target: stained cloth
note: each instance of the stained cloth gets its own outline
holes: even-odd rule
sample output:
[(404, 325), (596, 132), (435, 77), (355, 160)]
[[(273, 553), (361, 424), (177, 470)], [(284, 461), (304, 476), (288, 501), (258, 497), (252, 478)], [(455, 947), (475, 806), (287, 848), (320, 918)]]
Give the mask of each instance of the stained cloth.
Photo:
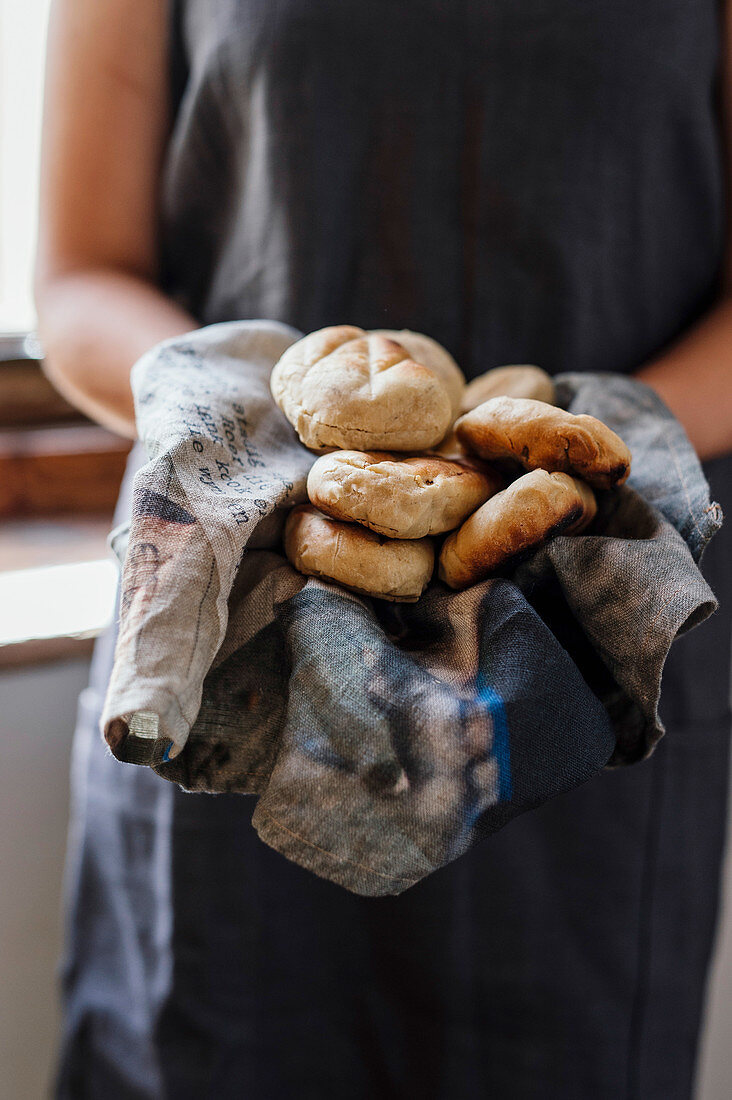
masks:
[(561, 399), (571, 412), (593, 413), (622, 434), (634, 457), (628, 485), (599, 496), (599, 515), (583, 535), (557, 538), (517, 567), (458, 594), (435, 582), (413, 607), (364, 598), (297, 572), (283, 556), (280, 536), (287, 508), (306, 499), (305, 481), (315, 456), (304, 447), (270, 396), (269, 377), (276, 360), (302, 333), (281, 324), (257, 320), (214, 325), (150, 350), (131, 372), (139, 435), (150, 458), (134, 480), (131, 528), (116, 535), (125, 541), (119, 636), (101, 725), (117, 759), (146, 766), (191, 791), (257, 794), (253, 823), (263, 840), (313, 872), (364, 895), (398, 894), (519, 814), (588, 779), (608, 763), (631, 764), (649, 754), (663, 731), (657, 708), (663, 667), (672, 640), (716, 610), (716, 600), (695, 564), (722, 521), (685, 432), (651, 391), (633, 379), (607, 374), (556, 376)]
[[(63, 964), (64, 1028), (57, 1092), (65, 1097), (240, 1097), (243, 1087), (266, 1100), (288, 1097), (513, 1098), (686, 1100), (691, 1092), (702, 1000), (715, 923), (727, 795), (732, 531), (728, 524), (710, 543), (700, 564), (721, 605), (717, 614), (673, 644), (665, 667), (660, 712), (668, 731), (648, 761), (611, 770), (525, 814), (397, 897), (365, 898), (310, 873), (261, 842), (250, 823), (255, 801), (237, 794), (188, 795), (147, 768), (120, 765), (104, 746), (97, 728), (113, 660), (114, 630), (100, 641), (80, 708), (72, 766), (72, 821), (66, 877), (67, 934)], [(164, 288), (202, 324), (262, 317), (309, 331), (343, 320), (367, 328), (407, 326), (431, 334), (455, 354), (469, 378), (501, 363), (534, 361), (552, 372), (634, 372), (702, 315), (718, 293), (726, 214), (718, 90), (720, 38), (717, 0), (521, 0), (373, 0), (172, 0), (170, 23), (171, 129), (164, 157), (160, 215), (160, 268)], [(732, 463), (724, 458), (704, 465), (714, 498), (731, 515)], [(116, 518), (129, 519), (133, 475), (146, 456), (135, 447)]]

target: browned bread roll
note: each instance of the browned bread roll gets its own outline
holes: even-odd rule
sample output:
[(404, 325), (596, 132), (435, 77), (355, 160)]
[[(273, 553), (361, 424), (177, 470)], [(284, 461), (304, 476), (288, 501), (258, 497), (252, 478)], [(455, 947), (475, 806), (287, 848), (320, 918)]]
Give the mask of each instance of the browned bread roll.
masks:
[(436, 456), (424, 455), (406, 457), (397, 453), (342, 450), (322, 456), (312, 465), (307, 482), (308, 495), (313, 505), (334, 518), (358, 522), (381, 534), (394, 538), (414, 539), (451, 530), (505, 484), (499, 475), (477, 463), (452, 461)]
[(552, 536), (563, 532), (576, 533), (588, 525), (596, 513), (596, 502), (591, 489), (584, 483), (563, 473), (549, 473), (543, 470), (536, 470), (522, 476), (482, 506), (445, 540), (439, 559), (439, 577), (452, 588), (462, 589), (485, 578), (498, 569), (536, 549)]
[(386, 538), (357, 524), (345, 523), (329, 518), (310, 505), (300, 505), (292, 510), (286, 522), (284, 542), (286, 555), (295, 568), (302, 573), (333, 581), (359, 594), (400, 602), (416, 602), (429, 581), (434, 568), (434, 552), (431, 539), (402, 540)]
[(474, 453), (487, 460), (514, 459), (530, 470), (543, 469), (552, 472), (566, 472), (580, 477), (596, 488), (606, 489), (623, 483), (629, 475), (631, 462), (630, 451), (620, 437), (598, 419), (584, 414), (576, 415), (535, 400), (506, 397), (496, 397), (485, 402), (459, 419), (455, 426), (457, 438)]
[(452, 420), (452, 403), (444, 382), (435, 370), (414, 361), (400, 344), (384, 336), (367, 333), (352, 326), (332, 326), (307, 335), (287, 349), (273, 369), (271, 377), (271, 390), (275, 401), (295, 428), (302, 442), (315, 451), (330, 447), (366, 449), (421, 450), (437, 444), (445, 435)]

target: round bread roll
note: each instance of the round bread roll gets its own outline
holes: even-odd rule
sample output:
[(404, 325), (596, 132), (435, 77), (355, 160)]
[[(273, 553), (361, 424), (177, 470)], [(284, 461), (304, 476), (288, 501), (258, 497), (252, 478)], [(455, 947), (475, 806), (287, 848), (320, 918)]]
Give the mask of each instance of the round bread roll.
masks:
[(443, 346), (429, 336), (406, 329), (400, 330), (371, 330), (373, 334), (385, 336), (400, 344), (414, 361), (432, 369), (440, 376), (448, 392), (452, 407), (453, 419), (460, 414), (465, 386), (465, 377), (456, 362)]
[(493, 397), (504, 396), (532, 399), (554, 404), (556, 397), (555, 385), (550, 375), (537, 366), (529, 365), (508, 365), (493, 369), (470, 381), (463, 392), (461, 410), (464, 414)]
[(439, 442), (447, 432), (452, 419), (452, 405), (446, 386), (436, 371), (414, 361), (400, 344), (384, 336), (371, 334), (352, 326), (334, 326), (311, 333), (289, 347), (274, 367), (271, 376), (271, 389), (274, 399), (307, 447), (316, 450), (327, 448), (384, 448), (402, 451), (426, 449)]
[(505, 489), (494, 496), (465, 521), (462, 526), (445, 540), (439, 559), (439, 577), (452, 588), (462, 589), (485, 578), (499, 568), (526, 555), (540, 546), (552, 536), (561, 533), (577, 533), (589, 524), (596, 513), (596, 502), (591, 489), (582, 482), (563, 473), (549, 473), (543, 470), (536, 470), (520, 477)]
[(295, 568), (302, 573), (333, 581), (357, 593), (397, 602), (416, 602), (428, 583), (434, 569), (434, 550), (430, 539), (406, 540), (385, 538), (357, 524), (345, 523), (329, 518), (310, 505), (299, 505), (292, 510), (286, 522), (284, 539), (285, 553)]
[(395, 453), (342, 450), (322, 456), (312, 465), (307, 482), (308, 497), (313, 505), (336, 519), (357, 522), (385, 536), (400, 539), (417, 539), (451, 530), (505, 484), (498, 474), (468, 461), (463, 463), (427, 455), (405, 457)]
[(630, 473), (631, 453), (619, 436), (598, 419), (585, 414), (576, 415), (540, 401), (507, 397), (496, 397), (485, 402), (459, 419), (454, 426), (458, 439), (474, 453), (487, 460), (514, 459), (530, 470), (539, 468), (552, 472), (566, 472), (580, 477), (596, 488), (607, 489), (623, 483)]

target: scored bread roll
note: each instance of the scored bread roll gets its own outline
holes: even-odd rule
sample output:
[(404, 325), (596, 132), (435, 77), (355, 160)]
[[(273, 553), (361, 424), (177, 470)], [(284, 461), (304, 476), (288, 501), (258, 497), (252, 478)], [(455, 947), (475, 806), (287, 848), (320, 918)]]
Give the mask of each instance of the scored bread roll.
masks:
[(487, 460), (514, 459), (528, 469), (543, 469), (550, 472), (564, 472), (578, 476), (596, 488), (605, 489), (622, 484), (629, 476), (631, 461), (630, 451), (620, 437), (601, 421), (589, 415), (571, 413), (539, 401), (507, 397), (496, 397), (485, 402), (460, 418), (454, 426), (459, 440), (474, 453)]
[(465, 377), (456, 362), (443, 346), (429, 336), (406, 329), (400, 330), (370, 330), (374, 334), (384, 336), (393, 340), (403, 346), (413, 360), (434, 370), (441, 378), (448, 392), (451, 402), (453, 418), (458, 416), (461, 410), (462, 400), (465, 387)]
[(450, 531), (504, 485), (503, 479), (489, 468), (481, 468), (477, 463), (452, 461), (436, 456), (425, 455), (405, 457), (396, 453), (343, 450), (322, 456), (312, 465), (307, 482), (308, 495), (312, 504), (334, 518), (359, 523), (383, 535), (401, 539), (415, 539)]
[(465, 413), (493, 397), (506, 396), (539, 400), (553, 405), (556, 398), (555, 385), (550, 375), (537, 366), (531, 365), (508, 365), (495, 368), (477, 377), (469, 382), (463, 391), (461, 411)]
[(402, 540), (386, 538), (357, 524), (341, 522), (324, 515), (311, 505), (301, 505), (292, 509), (285, 526), (284, 546), (286, 555), (295, 568), (302, 573), (333, 581), (359, 594), (399, 602), (416, 602), (428, 583), (434, 569), (434, 549), (430, 539)]
[(577, 533), (589, 524), (596, 513), (596, 502), (591, 489), (584, 483), (566, 474), (535, 470), (520, 477), (505, 489), (491, 498), (444, 541), (439, 561), (439, 577), (452, 588), (462, 589), (485, 578), (501, 567), (518, 560), (540, 546), (554, 535), (564, 532)]
[(413, 360), (405, 348), (389, 338), (346, 325), (321, 329), (302, 338), (288, 348), (273, 368), (270, 383), (273, 397), (306, 446), (315, 450), (330, 448), (379, 448), (403, 451), (426, 449), (438, 443), (445, 435), (452, 420), (452, 402), (444, 382), (436, 371)]

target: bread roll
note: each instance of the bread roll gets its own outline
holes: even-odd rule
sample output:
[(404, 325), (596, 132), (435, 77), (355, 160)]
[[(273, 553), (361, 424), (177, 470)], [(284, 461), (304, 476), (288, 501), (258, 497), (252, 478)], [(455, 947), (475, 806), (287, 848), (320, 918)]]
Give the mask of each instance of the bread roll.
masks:
[(380, 448), (403, 451), (426, 449), (438, 443), (445, 435), (452, 421), (452, 403), (443, 379), (433, 369), (415, 362), (401, 345), (383, 336), (370, 334), (351, 326), (333, 326), (307, 335), (288, 348), (272, 370), (271, 389), (274, 398), (307, 447), (317, 450), (334, 447), (363, 449)]
[(469, 382), (463, 393), (461, 412), (466, 413), (489, 399), (499, 396), (517, 397), (538, 400), (551, 404), (555, 403), (555, 387), (551, 376), (540, 368), (532, 365), (509, 365), (492, 369)]
[(439, 559), (439, 577), (452, 588), (463, 589), (538, 548), (552, 536), (563, 532), (576, 533), (588, 525), (596, 514), (596, 504), (593, 492), (586, 484), (563, 473), (549, 473), (543, 470), (536, 470), (520, 477), (505, 489), (494, 496), (465, 521), (462, 526), (445, 540)]
[(345, 523), (329, 518), (310, 505), (299, 505), (292, 510), (285, 525), (285, 553), (294, 567), (302, 573), (333, 581), (359, 594), (400, 602), (416, 602), (429, 581), (434, 568), (434, 550), (430, 539), (400, 540), (385, 538), (357, 524)]
[(434, 370), (441, 378), (448, 392), (451, 402), (453, 419), (460, 414), (465, 386), (465, 377), (456, 362), (443, 346), (429, 336), (408, 330), (371, 330), (375, 334), (382, 335), (395, 341), (403, 346), (413, 360)]
[(503, 486), (503, 480), (488, 467), (482, 468), (479, 463), (457, 462), (430, 455), (404, 457), (398, 453), (343, 450), (322, 456), (312, 465), (307, 482), (308, 495), (312, 504), (335, 519), (358, 522), (381, 534), (394, 538), (414, 539), (450, 531)]
[(630, 451), (619, 436), (598, 419), (584, 414), (576, 415), (539, 401), (498, 396), (485, 402), (460, 418), (454, 426), (458, 439), (475, 454), (487, 460), (515, 459), (528, 470), (539, 469), (576, 475), (597, 489), (606, 489), (623, 483), (629, 475), (631, 462)]

